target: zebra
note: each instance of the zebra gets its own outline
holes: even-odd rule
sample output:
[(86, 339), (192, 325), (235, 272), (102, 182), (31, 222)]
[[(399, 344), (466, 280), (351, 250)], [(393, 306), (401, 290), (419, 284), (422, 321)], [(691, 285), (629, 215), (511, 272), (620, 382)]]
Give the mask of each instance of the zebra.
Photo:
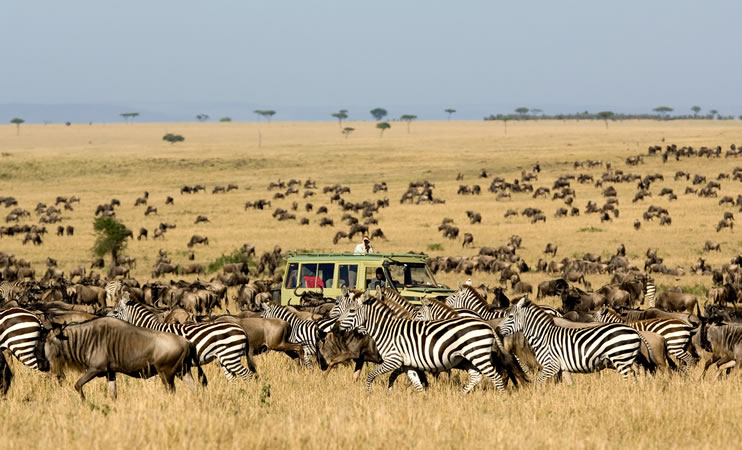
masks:
[(116, 299), (118, 294), (122, 291), (123, 283), (119, 280), (113, 280), (106, 283), (105, 287), (106, 297), (105, 301), (106, 305), (115, 304)]
[(650, 307), (655, 307), (656, 291), (656, 286), (653, 278), (646, 275), (644, 286), (644, 295), (641, 304), (648, 302)]
[[(428, 322), (398, 319), (383, 305), (384, 299), (376, 299), (365, 303), (357, 301), (344, 311), (338, 319), (340, 330), (356, 329), (363, 333), (368, 333), (376, 344), (383, 361), (381, 365), (371, 372), (367, 377), (366, 388), (370, 393), (373, 380), (382, 373), (392, 372), (389, 381), (390, 388), (397, 377), (405, 370), (414, 369), (435, 372), (445, 371), (455, 368), (465, 369), (469, 372), (470, 382), (463, 388), (463, 393), (468, 393), (480, 382), (483, 375), (488, 377), (499, 391), (505, 390), (501, 376), (494, 369), (492, 356), (495, 343), (495, 334), (488, 324), (478, 319), (462, 318)], [(411, 378), (415, 390), (419, 392), (424, 389), (419, 380)]]
[(522, 331), (543, 370), (535, 382), (540, 383), (563, 372), (568, 383), (571, 384), (570, 372), (587, 373), (604, 369), (609, 362), (621, 373), (624, 379), (634, 374), (633, 368), (643, 339), (636, 330), (626, 325), (618, 324), (604, 324), (586, 328), (567, 328), (556, 325), (550, 315), (524, 297), (510, 311), (499, 327), (501, 334), (507, 336)]
[(677, 319), (650, 319), (632, 322), (626, 322), (618, 313), (611, 309), (606, 307), (601, 307), (601, 309), (593, 314), (593, 320), (605, 323), (623, 323), (639, 331), (645, 331), (654, 333), (659, 335), (665, 339), (668, 353), (669, 353), (684, 363), (685, 368), (695, 363), (695, 359), (686, 350), (689, 346), (691, 342), (691, 333), (692, 327), (688, 325), (685, 321)]
[[(107, 315), (125, 321), (133, 325), (158, 331), (173, 333), (184, 337), (195, 345), (200, 364), (206, 364), (216, 359), (221, 366), (228, 381), (232, 381), (237, 375), (245, 379), (250, 379), (256, 371), (251, 352), (249, 350), (247, 335), (239, 325), (233, 323), (223, 322), (188, 324), (166, 324), (160, 323), (155, 315), (141, 303), (130, 298), (128, 292), (123, 292), (116, 303), (114, 309)], [(248, 369), (242, 365), (241, 358), (243, 354), (247, 357)], [(206, 384), (205, 378), (199, 373), (202, 383)]]
[(290, 335), (288, 339), (290, 343), (301, 344), (304, 355), (304, 365), (308, 368), (312, 368), (312, 357), (316, 358), (317, 350), (317, 342), (319, 338), (319, 331), (318, 324), (313, 321), (299, 319), (294, 313), (288, 310), (285, 306), (274, 304), (264, 303), (261, 304), (264, 310), (259, 317), (264, 318), (276, 318), (288, 322), (291, 328)]
[(421, 298), (421, 305), (412, 316), (412, 320), (422, 321), (441, 320), (457, 318), (461, 317), (458, 311), (437, 300), (426, 298)]
[[(37, 358), (37, 349), (41, 342), (41, 324), (37, 316), (22, 308), (11, 308), (0, 311), (0, 351), (7, 350), (27, 367), (44, 372), (49, 370), (48, 360)], [(12, 375), (8, 370), (7, 374), (4, 373), (0, 382), (3, 386), (3, 394), (10, 386)]]
[(446, 298), (446, 305), (459, 311), (459, 315), (469, 317), (477, 317), (485, 321), (499, 319), (505, 316), (507, 310), (490, 309), (488, 304), (474, 288), (467, 285), (463, 286), (459, 285), (459, 289)]
[(22, 288), (22, 280), (17, 280), (12, 282), (6, 281), (0, 282), (0, 299), (3, 302), (13, 301), (20, 292)]

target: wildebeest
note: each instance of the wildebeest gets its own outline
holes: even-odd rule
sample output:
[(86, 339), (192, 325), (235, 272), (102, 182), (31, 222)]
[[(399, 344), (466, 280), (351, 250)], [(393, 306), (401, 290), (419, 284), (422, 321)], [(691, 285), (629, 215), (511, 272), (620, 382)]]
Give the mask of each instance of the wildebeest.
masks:
[(473, 235), (470, 233), (464, 233), (462, 245), (462, 248), (466, 246), (467, 245), (473, 246)]
[(65, 365), (75, 366), (85, 371), (75, 384), (75, 388), (84, 402), (83, 386), (93, 378), (105, 376), (108, 380), (110, 396), (116, 400), (116, 373), (122, 373), (134, 377), (148, 378), (158, 373), (164, 385), (172, 392), (175, 392), (174, 380), (175, 376), (181, 377), (191, 389), (194, 385), (190, 370), (193, 364), (198, 367), (201, 380), (205, 385), (205, 378), (201, 373), (195, 346), (183, 337), (174, 334), (157, 332), (134, 326), (117, 319), (104, 317), (77, 324), (54, 328), (47, 336), (44, 345), (43, 354), (49, 361), (53, 372), (60, 376)]
[(676, 312), (685, 311), (692, 313), (696, 307), (697, 303), (697, 299), (694, 295), (680, 292), (676, 292), (664, 291), (657, 296), (655, 307), (659, 309), (670, 312)]
[(545, 246), (544, 254), (550, 254), (554, 257), (555, 257), (558, 249), (557, 245), (552, 243), (547, 243), (546, 248)]
[(187, 245), (188, 248), (192, 248), (194, 245), (199, 244), (209, 245), (208, 237), (200, 235), (192, 235), (191, 239)]

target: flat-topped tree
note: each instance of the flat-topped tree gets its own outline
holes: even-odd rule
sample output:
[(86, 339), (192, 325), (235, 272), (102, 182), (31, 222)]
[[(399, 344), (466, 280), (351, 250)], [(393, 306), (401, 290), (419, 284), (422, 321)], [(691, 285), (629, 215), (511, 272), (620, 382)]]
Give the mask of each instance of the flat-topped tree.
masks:
[(24, 123), (25, 121), (24, 119), (17, 117), (16, 117), (10, 120), (10, 122), (11, 124), (15, 124), (17, 128), (17, 135), (19, 135), (20, 131), (20, 125)]
[(527, 113), (529, 112), (529, 108), (525, 107), (520, 107), (513, 110), (521, 116), (521, 118), (524, 118)]
[(606, 128), (608, 128), (608, 120), (612, 119), (615, 115), (612, 111), (602, 111), (597, 113), (598, 118), (602, 119), (605, 123)]
[(121, 113), (120, 116), (124, 118), (127, 122), (128, 123), (133, 123), (134, 119), (139, 116), (139, 112), (129, 112), (125, 113)]
[(196, 119), (200, 122), (204, 122), (209, 120), (209, 115), (207, 114), (198, 114), (196, 117)]
[(370, 113), (374, 118), (375, 120), (380, 121), (387, 115), (387, 110), (383, 108), (375, 108), (370, 111)]
[(673, 108), (666, 106), (659, 106), (653, 109), (653, 111), (657, 113), (662, 119), (666, 118), (669, 113), (673, 111)]
[(231, 117), (228, 117), (227, 116), (220, 118), (219, 121), (222, 122), (230, 122), (232, 121)]
[(350, 134), (355, 130), (353, 127), (345, 127), (342, 131), (343, 135), (344, 133), (346, 140)]
[(456, 110), (451, 108), (448, 108), (444, 110), (448, 115), (447, 121), (448, 120), (450, 120), (452, 114), (457, 112)]
[(272, 116), (276, 114), (276, 111), (272, 110), (256, 110), (253, 112), (259, 116), (259, 117), (263, 117), (269, 124), (271, 121)]
[(712, 119), (714, 119), (718, 113), (719, 112), (715, 109), (711, 109), (710, 111), (709, 109), (709, 114), (710, 114)]
[(391, 126), (388, 122), (379, 122), (381, 123), (377, 123), (376, 128), (380, 129), (381, 130), (380, 134), (380, 138), (384, 136), (383, 135), (384, 131), (392, 127)]
[(690, 108), (693, 113), (694, 113), (694, 117), (697, 117), (700, 112), (703, 109), (699, 106), (695, 105)]
[(414, 115), (405, 114), (400, 117), (400, 120), (407, 122), (407, 129), (408, 135), (410, 132), (410, 123), (418, 117)]
[(348, 118), (348, 111), (344, 109), (342, 109), (337, 112), (330, 115), (338, 120), (339, 127), (342, 127), (342, 121)]

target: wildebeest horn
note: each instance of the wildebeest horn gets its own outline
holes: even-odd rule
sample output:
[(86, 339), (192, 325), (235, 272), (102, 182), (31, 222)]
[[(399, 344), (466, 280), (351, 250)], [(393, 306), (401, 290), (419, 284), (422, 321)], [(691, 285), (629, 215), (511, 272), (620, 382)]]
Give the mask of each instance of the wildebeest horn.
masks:
[(298, 286), (294, 289), (293, 294), (296, 296), (301, 296), (297, 293), (298, 287)]
[(323, 295), (324, 288), (320, 285), (317, 286), (320, 288), (320, 294)]

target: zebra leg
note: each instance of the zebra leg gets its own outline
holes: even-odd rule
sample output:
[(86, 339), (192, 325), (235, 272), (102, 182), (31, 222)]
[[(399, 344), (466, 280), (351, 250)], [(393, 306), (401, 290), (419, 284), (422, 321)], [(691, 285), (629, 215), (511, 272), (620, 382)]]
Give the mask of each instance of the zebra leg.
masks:
[(383, 361), (383, 363), (368, 375), (366, 388), (368, 392), (371, 392), (371, 385), (375, 378), (384, 373), (390, 372), (400, 368), (402, 365), (402, 361), (400, 355), (393, 355)]
[(304, 366), (308, 369), (312, 369), (313, 367), (312, 361), (313, 357), (316, 358), (316, 348), (310, 345), (302, 345), (302, 348), (304, 356)]
[(467, 394), (480, 382), (482, 377), (482, 373), (475, 369), (468, 369), (468, 373), (470, 377), (470, 381), (463, 389), (463, 394)]
[(235, 357), (231, 355), (218, 354), (217, 357), (225, 373), (225, 375), (228, 381), (232, 381), (235, 377), (235, 375), (238, 375), (244, 379), (250, 379), (253, 375), (253, 373), (243, 366), (241, 362), (241, 356), (239, 354)]
[(539, 376), (536, 380), (536, 384), (540, 384), (552, 377), (560, 373), (561, 371), (559, 365), (553, 363), (544, 366)]
[(112, 400), (116, 400), (117, 398), (116, 374), (115, 372), (110, 372), (110, 371), (106, 374), (107, 376), (109, 390), (109, 394)]
[[(393, 371), (390, 375), (388, 383), (388, 390), (391, 391), (394, 383), (398, 377), (400, 375), (405, 372), (400, 368)], [(408, 376), (409, 378), (409, 373)]]
[(719, 361), (720, 358), (714, 355), (706, 361), (701, 377), (703, 379), (709, 367), (716, 362)]
[(573, 385), (573, 381), (570, 372), (564, 371), (562, 371), (561, 374), (563, 379), (568, 386), (572, 386)]

